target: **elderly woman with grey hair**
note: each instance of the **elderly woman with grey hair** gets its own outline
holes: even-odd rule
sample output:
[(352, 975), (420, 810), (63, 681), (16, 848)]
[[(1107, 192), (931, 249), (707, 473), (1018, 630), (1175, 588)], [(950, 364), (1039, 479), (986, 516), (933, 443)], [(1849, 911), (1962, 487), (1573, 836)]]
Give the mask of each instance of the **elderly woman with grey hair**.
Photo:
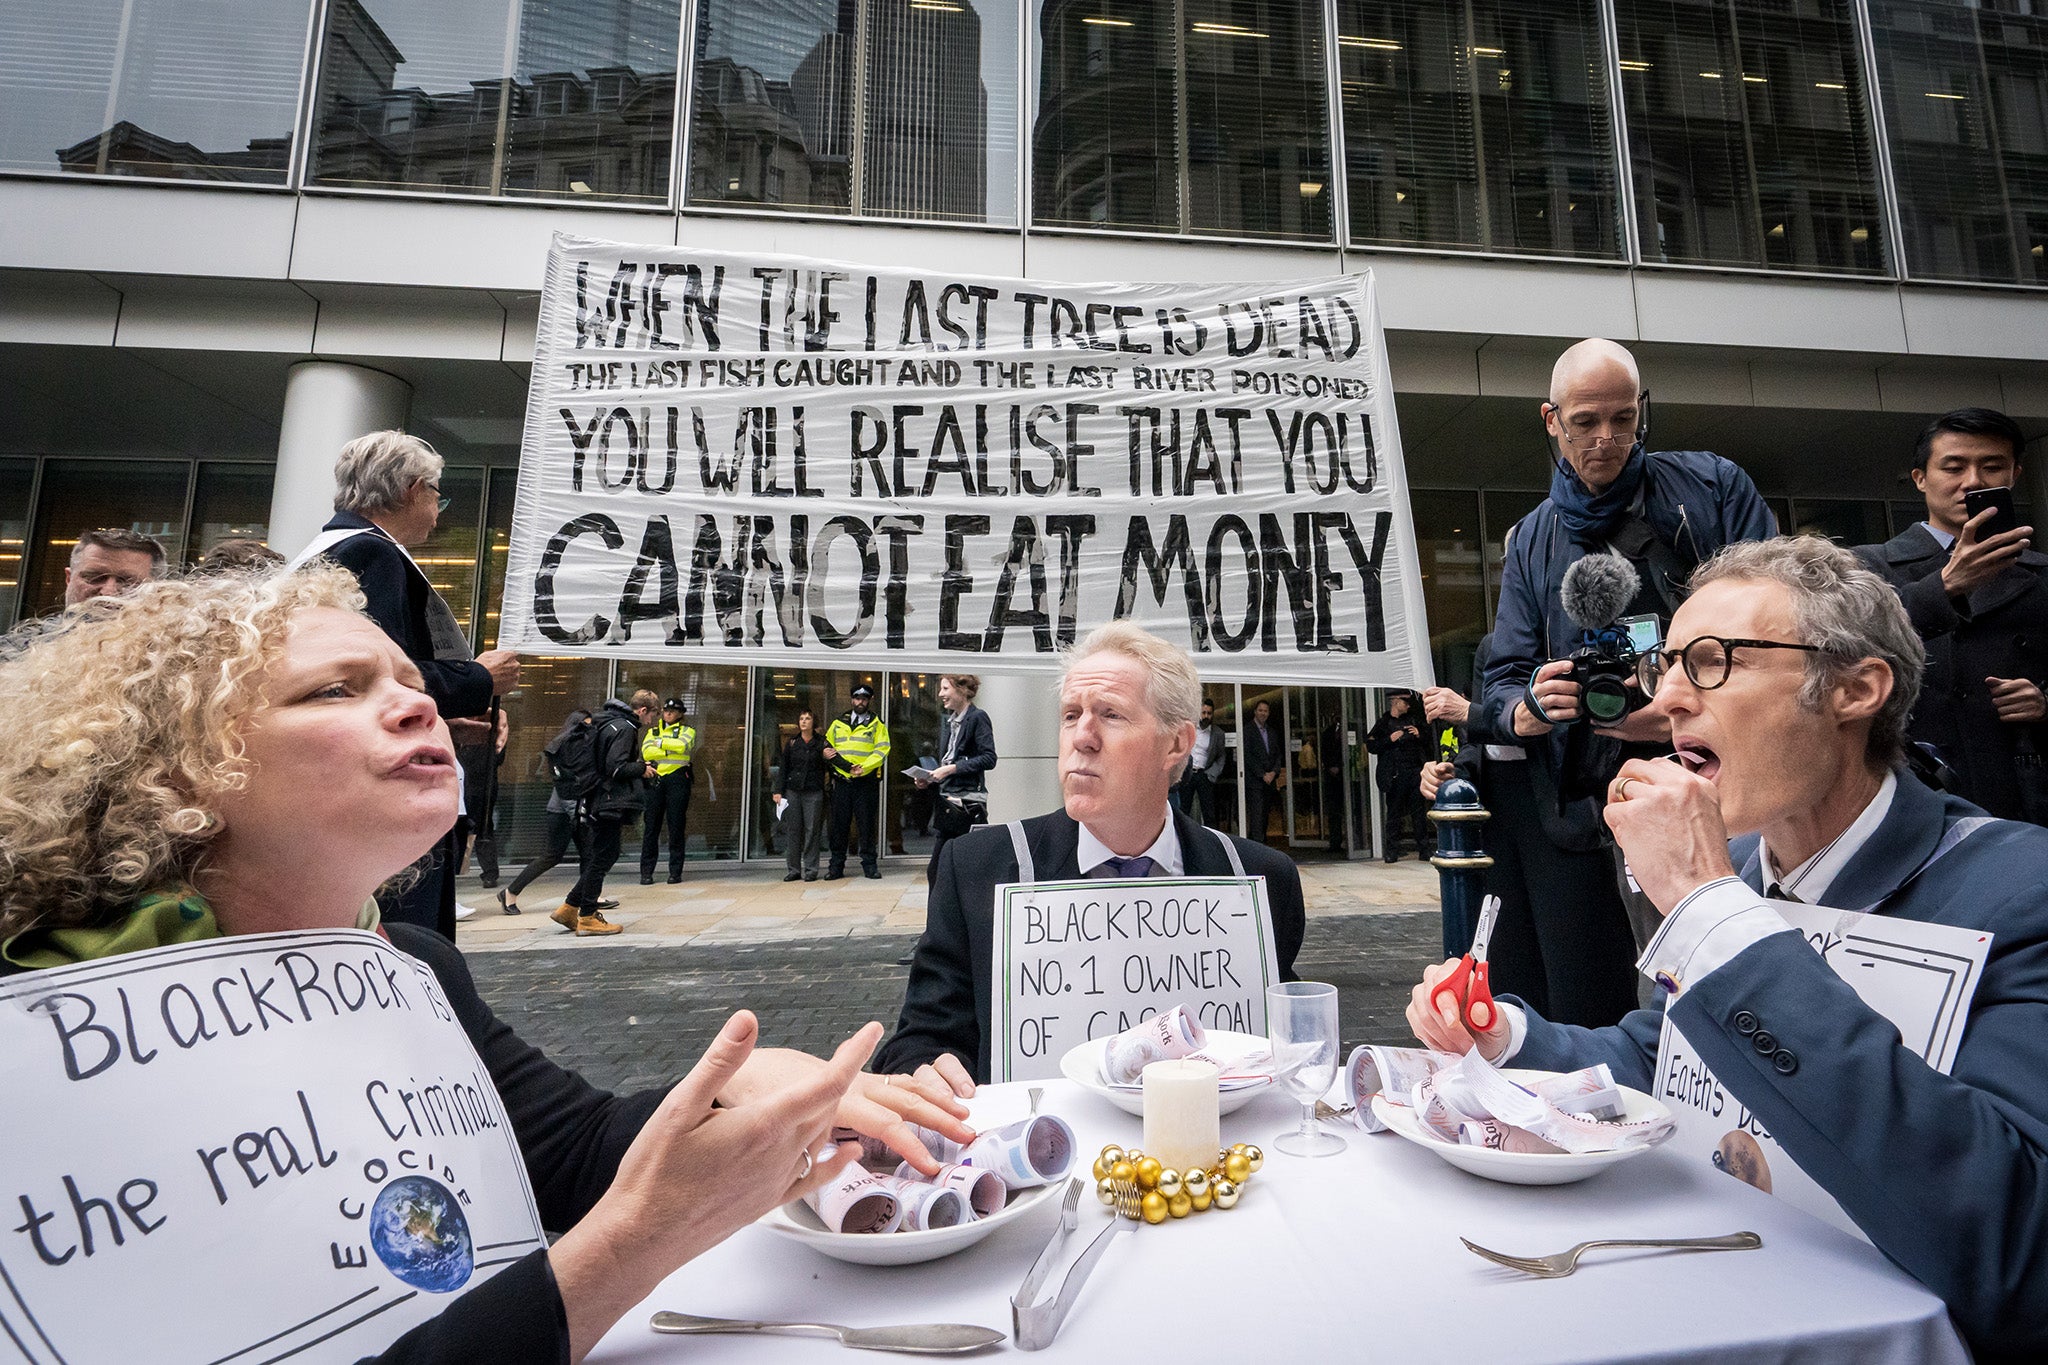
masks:
[[(335, 515), (296, 560), (300, 564), (322, 555), (352, 572), (366, 597), (368, 615), (395, 641), (420, 672), (427, 692), (459, 743), (465, 768), (494, 764), (492, 721), (486, 716), (494, 696), (517, 686), (520, 665), (512, 650), (493, 650), (475, 657), (452, 611), (409, 552), (429, 538), (449, 500), (440, 493), (443, 459), (424, 441), (399, 430), (374, 432), (344, 445), (335, 467)], [(461, 855), (460, 825), (451, 827), (437, 849), (421, 862), (421, 875), (409, 889), (386, 900), (386, 918), (435, 928), (452, 940), (456, 916), (453, 870)], [(489, 810), (469, 811), (474, 824), (488, 830)]]

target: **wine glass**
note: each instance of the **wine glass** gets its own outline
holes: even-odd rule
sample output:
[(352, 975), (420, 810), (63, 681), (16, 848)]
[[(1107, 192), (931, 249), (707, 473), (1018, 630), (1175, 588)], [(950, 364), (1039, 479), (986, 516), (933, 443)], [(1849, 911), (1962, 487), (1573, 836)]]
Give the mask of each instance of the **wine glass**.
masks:
[(1281, 1152), (1303, 1157), (1323, 1157), (1346, 1149), (1345, 1139), (1316, 1127), (1313, 1107), (1334, 1081), (1338, 1066), (1338, 992), (1333, 985), (1311, 982), (1289, 982), (1267, 988), (1268, 1030), (1279, 1084), (1303, 1106), (1300, 1130), (1277, 1136), (1272, 1145)]

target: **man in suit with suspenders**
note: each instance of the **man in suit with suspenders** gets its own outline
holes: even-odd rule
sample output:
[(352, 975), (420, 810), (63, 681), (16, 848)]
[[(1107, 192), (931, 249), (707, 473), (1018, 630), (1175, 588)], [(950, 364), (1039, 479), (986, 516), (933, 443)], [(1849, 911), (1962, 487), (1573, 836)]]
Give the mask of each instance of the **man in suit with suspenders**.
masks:
[(1262, 845), (1212, 831), (1169, 808), (1168, 795), (1192, 751), (1202, 692), (1193, 662), (1182, 650), (1128, 622), (1117, 622), (1094, 631), (1070, 654), (1060, 691), (1061, 720), (1059, 762), (1064, 809), (1010, 825), (982, 827), (950, 842), (939, 859), (929, 895), (927, 927), (915, 951), (897, 1030), (877, 1055), (876, 1067), (890, 1072), (932, 1071), (964, 1095), (990, 1075), (991, 962), (995, 887), (1011, 882), (1159, 876), (1264, 876), (1267, 886), (1277, 962), (1282, 979), (1293, 979), (1292, 966), (1303, 939), (1306, 912), (1298, 873), (1290, 858)]

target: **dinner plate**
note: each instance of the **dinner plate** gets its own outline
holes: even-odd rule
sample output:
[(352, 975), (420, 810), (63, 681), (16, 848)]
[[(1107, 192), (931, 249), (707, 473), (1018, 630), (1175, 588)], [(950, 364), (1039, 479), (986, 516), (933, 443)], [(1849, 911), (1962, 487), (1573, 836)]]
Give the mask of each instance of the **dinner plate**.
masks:
[[(1613, 1165), (1654, 1148), (1658, 1142), (1610, 1151), (1585, 1153), (1517, 1153), (1441, 1141), (1428, 1132), (1412, 1108), (1390, 1104), (1382, 1094), (1372, 1098), (1374, 1113), (1396, 1134), (1423, 1147), (1459, 1169), (1500, 1182), (1527, 1185), (1565, 1184), (1583, 1180)], [(1631, 1122), (1670, 1118), (1670, 1110), (1648, 1094), (1628, 1087), (1617, 1087), (1625, 1103), (1624, 1117)], [(1522, 1083), (1551, 1073), (1506, 1068), (1501, 1074)]]
[(1066, 1179), (1013, 1192), (1003, 1210), (987, 1217), (947, 1228), (878, 1234), (841, 1234), (827, 1230), (812, 1209), (800, 1200), (775, 1208), (758, 1220), (758, 1225), (841, 1261), (874, 1266), (905, 1265), (929, 1261), (959, 1252), (983, 1240), (1003, 1225), (1017, 1219), (1063, 1189)]
[[(1108, 1101), (1126, 1113), (1143, 1117), (1143, 1087), (1120, 1088), (1111, 1086), (1102, 1079), (1102, 1057), (1110, 1039), (1096, 1039), (1071, 1048), (1061, 1059), (1061, 1071), (1065, 1078)], [(1219, 1115), (1227, 1115), (1244, 1106), (1272, 1081), (1267, 1075), (1236, 1081), (1225, 1081), (1219, 1085)], [(1267, 1046), (1267, 1040), (1261, 1036), (1211, 1029), (1206, 1032), (1211, 1046), (1221, 1043), (1246, 1048)]]

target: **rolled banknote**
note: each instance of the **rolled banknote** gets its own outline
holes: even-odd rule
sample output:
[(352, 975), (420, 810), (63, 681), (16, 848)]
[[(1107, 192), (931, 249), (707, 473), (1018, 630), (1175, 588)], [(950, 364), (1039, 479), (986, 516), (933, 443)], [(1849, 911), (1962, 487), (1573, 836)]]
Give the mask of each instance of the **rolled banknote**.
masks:
[[(872, 1170), (882, 1172), (893, 1170), (903, 1158), (880, 1138), (849, 1133), (847, 1140), (858, 1140), (862, 1149), (861, 1162)], [(935, 1159), (942, 1163), (958, 1160), (963, 1149), (962, 1145), (928, 1128), (915, 1124), (909, 1124), (910, 1131), (920, 1140)]]
[(1626, 1112), (1625, 1104), (1608, 1065), (1603, 1063), (1577, 1071), (1539, 1078), (1529, 1087), (1563, 1112), (1605, 1121), (1621, 1120)]
[(1653, 1144), (1668, 1136), (1674, 1125), (1672, 1119), (1604, 1121), (1563, 1111), (1543, 1096), (1501, 1074), (1475, 1051), (1442, 1068), (1418, 1092), (1429, 1091), (1428, 1100), (1468, 1119), (1489, 1118), (1524, 1129), (1567, 1152), (1608, 1151)]
[(1514, 1153), (1532, 1153), (1557, 1154), (1563, 1150), (1525, 1130), (1488, 1118), (1465, 1121), (1459, 1125), (1458, 1140), (1461, 1145), (1477, 1146)]
[(1137, 1083), (1145, 1065), (1155, 1061), (1181, 1058), (1203, 1047), (1207, 1040), (1206, 1031), (1195, 1016), (1184, 1006), (1176, 1006), (1171, 1010), (1143, 1021), (1138, 1025), (1110, 1038), (1106, 1044), (1102, 1063), (1105, 1080), (1111, 1085), (1131, 1085)]
[(1365, 1045), (1355, 1049), (1348, 1060), (1346, 1071), (1354, 1107), (1353, 1119), (1368, 1132), (1384, 1131), (1386, 1126), (1373, 1112), (1371, 1101), (1375, 1095), (1385, 1094), (1392, 1104), (1407, 1104), (1416, 1085), (1430, 1076), (1446, 1058), (1429, 1050)]
[(877, 1234), (895, 1231), (902, 1220), (902, 1201), (871, 1172), (856, 1164), (848, 1166), (839, 1177), (827, 1185), (804, 1196), (805, 1201), (830, 1232), (851, 1234)]
[(1022, 1189), (1063, 1180), (1076, 1160), (1077, 1138), (1067, 1123), (1056, 1116), (1039, 1114), (981, 1134), (957, 1156), (957, 1163), (994, 1171), (1009, 1189)]
[(903, 1208), (903, 1217), (899, 1226), (901, 1231), (924, 1231), (950, 1227), (973, 1220), (975, 1216), (969, 1207), (965, 1195), (957, 1189), (932, 1183), (920, 1177), (911, 1178), (889, 1175), (876, 1177), (877, 1183), (897, 1196)]
[(954, 1164), (945, 1165), (932, 1177), (921, 1176), (906, 1162), (896, 1169), (895, 1178), (923, 1183), (954, 1191), (964, 1199), (966, 1218), (970, 1221), (999, 1212), (1006, 1206), (1008, 1191), (1001, 1177), (994, 1171), (987, 1168)]

